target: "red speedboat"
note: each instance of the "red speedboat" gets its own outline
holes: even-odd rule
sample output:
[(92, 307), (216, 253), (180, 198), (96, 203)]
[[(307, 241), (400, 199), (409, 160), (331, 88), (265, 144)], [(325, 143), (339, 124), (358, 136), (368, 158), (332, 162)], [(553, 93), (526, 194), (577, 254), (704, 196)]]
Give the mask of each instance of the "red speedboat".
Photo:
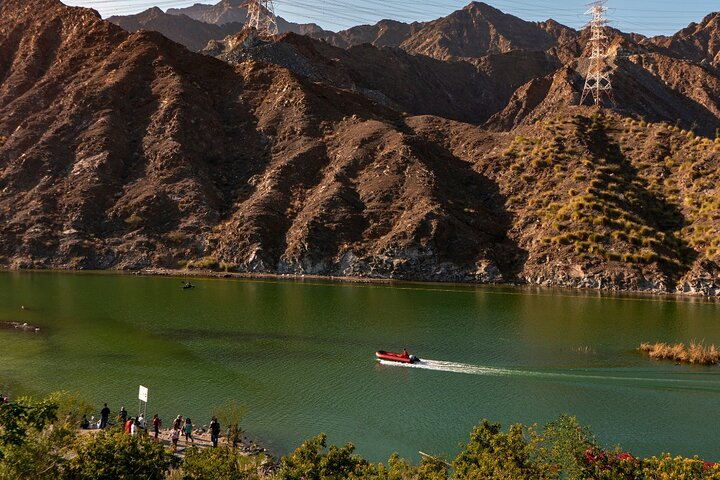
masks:
[(408, 363), (412, 364), (420, 361), (420, 359), (414, 355), (409, 355), (405, 349), (402, 353), (397, 353), (380, 350), (376, 352), (376, 356), (379, 360), (383, 360), (396, 362), (403, 363)]

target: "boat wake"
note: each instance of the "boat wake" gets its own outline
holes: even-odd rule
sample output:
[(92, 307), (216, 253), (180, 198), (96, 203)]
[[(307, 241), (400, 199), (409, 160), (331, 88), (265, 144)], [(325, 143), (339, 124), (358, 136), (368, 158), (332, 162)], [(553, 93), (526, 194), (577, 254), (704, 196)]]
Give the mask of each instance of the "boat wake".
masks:
[(646, 377), (607, 375), (607, 372), (597, 371), (590, 373), (584, 370), (566, 372), (538, 371), (486, 366), (427, 359), (423, 359), (416, 363), (409, 364), (383, 360), (378, 361), (383, 365), (457, 373), (475, 375), (504, 377), (513, 376), (562, 381), (600, 381), (645, 383), (650, 385), (658, 383), (665, 384), (682, 384), (686, 387), (692, 385), (699, 387), (703, 384), (707, 387), (712, 386), (713, 390), (719, 386), (719, 382), (687, 378), (669, 378), (664, 375), (660, 377)]
[(520, 371), (509, 369), (499, 368), (460, 363), (436, 360), (423, 359), (415, 363), (403, 363), (384, 360), (378, 362), (383, 365), (398, 366), (448, 372), (489, 376), (502, 376), (513, 375)]

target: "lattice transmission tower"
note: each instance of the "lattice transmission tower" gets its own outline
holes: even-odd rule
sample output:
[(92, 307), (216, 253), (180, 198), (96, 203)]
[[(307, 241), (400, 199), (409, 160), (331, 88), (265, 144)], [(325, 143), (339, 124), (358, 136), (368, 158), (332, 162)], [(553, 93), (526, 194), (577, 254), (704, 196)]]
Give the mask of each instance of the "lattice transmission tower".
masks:
[(591, 36), (590, 41), (591, 51), (591, 55), (589, 59), (589, 66), (583, 91), (580, 102), (581, 106), (589, 96), (592, 95), (596, 106), (600, 105), (602, 100), (602, 96), (605, 95), (612, 100), (612, 84), (610, 78), (610, 68), (607, 61), (609, 44), (605, 30), (610, 21), (604, 16), (608, 9), (605, 4), (608, 0), (597, 0), (589, 4), (590, 8), (585, 14), (592, 17), (590, 22), (585, 27), (591, 29)]
[(247, 8), (248, 12), (245, 24), (245, 29), (249, 29), (254, 28), (260, 36), (267, 37), (271, 37), (278, 34), (278, 27), (272, 0), (246, 0), (243, 6)]

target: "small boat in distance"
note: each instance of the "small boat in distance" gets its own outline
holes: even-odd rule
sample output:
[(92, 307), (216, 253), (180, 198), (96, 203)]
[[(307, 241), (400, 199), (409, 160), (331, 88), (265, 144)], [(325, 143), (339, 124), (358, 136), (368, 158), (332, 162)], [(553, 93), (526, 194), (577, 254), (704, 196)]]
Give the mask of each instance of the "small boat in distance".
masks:
[(402, 363), (416, 363), (420, 361), (420, 359), (414, 355), (407, 354), (409, 353), (404, 348), (402, 353), (389, 352), (382, 350), (376, 352), (377, 359)]
[(196, 286), (189, 282), (184, 282), (182, 286), (183, 289), (189, 289), (196, 288), (194, 287)]

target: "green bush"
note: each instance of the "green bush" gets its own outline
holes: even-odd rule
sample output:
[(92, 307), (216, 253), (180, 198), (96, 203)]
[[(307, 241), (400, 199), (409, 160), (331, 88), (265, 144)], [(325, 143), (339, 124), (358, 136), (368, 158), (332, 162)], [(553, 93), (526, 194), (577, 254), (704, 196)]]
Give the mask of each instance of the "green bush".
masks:
[(188, 261), (186, 265), (188, 269), (214, 270), (218, 268), (219, 266), (217, 259), (208, 256), (197, 260)]
[(551, 470), (549, 465), (537, 460), (535, 453), (537, 437), (533, 431), (520, 424), (513, 425), (509, 428), (507, 433), (502, 432), (501, 425), (497, 423), (492, 424), (484, 419), (472, 432), (468, 443), (452, 464), (455, 471), (454, 478), (459, 479), (489, 479), (530, 480), (550, 478)]
[(111, 480), (143, 478), (148, 480), (163, 479), (172, 465), (176, 464), (178, 460), (160, 444), (155, 442), (147, 435), (131, 436), (118, 431), (109, 431), (103, 430), (94, 435), (84, 435), (78, 438), (74, 447), (74, 455), (68, 463), (65, 472), (65, 478), (76, 480)]
[(220, 447), (200, 449), (193, 447), (186, 451), (181, 470), (181, 478), (185, 480), (218, 479), (246, 479), (251, 480), (261, 478), (259, 473), (262, 466), (262, 459), (257, 457), (250, 457), (233, 448), (221, 446)]
[(306, 441), (289, 456), (283, 458), (278, 475), (278, 480), (340, 480), (350, 478), (362, 478), (372, 470), (372, 466), (364, 459), (354, 454), (354, 446), (349, 443), (340, 448), (333, 445), (328, 448), (326, 444), (326, 434), (320, 434), (314, 438)]
[[(483, 421), (473, 429), (467, 444), (451, 463), (431, 456), (414, 465), (394, 454), (385, 465), (374, 465), (354, 453), (352, 443), (341, 447), (326, 445), (326, 436), (322, 434), (305, 442), (290, 455), (282, 459), (278, 469), (266, 456), (245, 456), (241, 451), (228, 447), (188, 449), (182, 461), (146, 436), (129, 436), (116, 429), (78, 435), (76, 428), (80, 416), (87, 411), (87, 405), (75, 397), (64, 394), (56, 394), (40, 401), (25, 398), (0, 407), (0, 479), (82, 480), (125, 479), (152, 479), (329, 480), (359, 479), (372, 480), (464, 480), (488, 479), (507, 480), (670, 480), (680, 479), (720, 480), (720, 467), (696, 458), (673, 457), (669, 455), (644, 459), (635, 458), (619, 449), (607, 450), (599, 446), (588, 427), (582, 426), (574, 417), (562, 416), (538, 433), (535, 428), (517, 424), (504, 431), (500, 424)], [(228, 422), (241, 420), (244, 409), (233, 404), (223, 408)]]
[(69, 452), (69, 448), (83, 414), (89, 413), (90, 409), (87, 404), (78, 398), (64, 393), (55, 393), (42, 400), (35, 400), (29, 397), (20, 398), (15, 402), (0, 405), (0, 479), (56, 479), (61, 472)]

